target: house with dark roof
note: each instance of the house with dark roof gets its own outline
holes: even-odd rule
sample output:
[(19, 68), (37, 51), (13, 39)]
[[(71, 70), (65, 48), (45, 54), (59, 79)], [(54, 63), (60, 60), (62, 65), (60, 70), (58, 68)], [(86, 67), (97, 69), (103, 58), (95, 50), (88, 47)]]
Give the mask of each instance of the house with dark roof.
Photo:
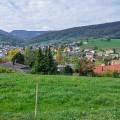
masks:
[(75, 65), (66, 63), (65, 65), (57, 65), (57, 71), (63, 71), (65, 66), (69, 65), (73, 70), (74, 66)]
[(82, 53), (74, 52), (68, 52), (68, 56), (69, 58), (76, 54), (79, 58), (80, 60), (82, 57)]
[(8, 63), (4, 63), (0, 64), (0, 67), (4, 67), (6, 69), (11, 68), (12, 70), (13, 71), (18, 70), (19, 73), (24, 73), (29, 74), (30, 72), (30, 70), (28, 70), (28, 66), (17, 63), (12, 64), (14, 63), (12, 62), (6, 62)]

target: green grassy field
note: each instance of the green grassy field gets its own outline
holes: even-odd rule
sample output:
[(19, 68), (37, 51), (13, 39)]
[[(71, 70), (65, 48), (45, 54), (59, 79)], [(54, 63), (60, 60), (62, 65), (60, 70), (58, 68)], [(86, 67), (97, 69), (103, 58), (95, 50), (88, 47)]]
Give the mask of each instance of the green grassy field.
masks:
[(21, 120), (25, 119), (26, 120), (34, 120), (35, 102), (35, 98), (36, 86), (38, 83), (38, 96), (37, 115), (37, 119), (40, 120), (75, 120), (84, 119), (101, 120), (110, 119), (115, 120), (120, 119), (120, 79), (118, 78), (109, 78), (99, 77), (101, 78), (96, 77), (92, 78), (91, 77), (69, 76), (64, 76), (36, 75), (14, 74), (0, 74), (0, 119), (3, 120)]
[[(80, 46), (80, 48), (89, 49), (91, 50), (93, 45), (96, 45), (98, 48), (99, 50), (99, 48), (105, 51), (108, 50), (113, 50), (111, 49), (115, 48), (117, 53), (120, 53), (120, 39), (111, 39), (111, 41), (110, 42), (100, 41), (100, 39), (92, 39), (90, 40), (89, 40), (88, 44)], [(96, 50), (96, 52), (100, 52), (102, 51)], [(105, 53), (104, 51), (103, 53)], [(93, 41), (95, 42), (92, 42)]]
[[(92, 39), (94, 40), (89, 40), (88, 44), (84, 46), (90, 46), (97, 45), (99, 47), (120, 47), (120, 39), (111, 39), (111, 41), (110, 42), (106, 41), (107, 42), (103, 41), (100, 41), (100, 39)], [(92, 43), (92, 41), (93, 41), (93, 42)]]

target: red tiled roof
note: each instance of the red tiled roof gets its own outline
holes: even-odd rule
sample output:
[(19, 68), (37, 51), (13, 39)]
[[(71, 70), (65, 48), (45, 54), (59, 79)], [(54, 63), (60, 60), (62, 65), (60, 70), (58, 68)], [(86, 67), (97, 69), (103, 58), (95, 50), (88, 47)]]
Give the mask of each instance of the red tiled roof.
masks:
[(86, 52), (86, 54), (93, 55), (95, 54), (91, 52)]
[[(93, 71), (96, 73), (102, 74), (106, 72), (108, 69), (111, 70), (112, 74), (114, 71), (114, 70), (118, 70), (118, 73), (120, 73), (120, 65), (111, 65), (107, 66), (100, 66), (93, 68)], [(103, 68), (103, 72), (102, 70)]]
[(79, 52), (68, 52), (68, 54), (77, 54)]
[(99, 52), (97, 53), (102, 55), (104, 53), (101, 52)]
[(64, 50), (68, 49), (67, 50), (71, 49), (66, 47)]

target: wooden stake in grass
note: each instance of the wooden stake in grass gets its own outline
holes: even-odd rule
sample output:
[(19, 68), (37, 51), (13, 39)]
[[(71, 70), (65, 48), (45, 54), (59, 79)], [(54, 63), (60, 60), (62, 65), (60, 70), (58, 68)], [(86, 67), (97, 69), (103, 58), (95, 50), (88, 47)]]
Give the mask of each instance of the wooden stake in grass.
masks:
[(38, 89), (38, 85), (37, 83), (36, 90), (36, 98), (35, 111), (35, 118), (36, 120), (37, 108), (37, 99)]

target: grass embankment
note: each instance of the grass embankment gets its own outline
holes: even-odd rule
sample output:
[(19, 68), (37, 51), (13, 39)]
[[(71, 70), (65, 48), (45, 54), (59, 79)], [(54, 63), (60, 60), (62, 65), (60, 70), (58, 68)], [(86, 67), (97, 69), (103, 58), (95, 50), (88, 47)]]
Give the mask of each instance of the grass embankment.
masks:
[(28, 119), (33, 120), (34, 118), (35, 104), (35, 98), (36, 86), (38, 83), (38, 98), (37, 115), (37, 119), (40, 120), (63, 120), (94, 119), (120, 119), (120, 79), (118, 78), (106, 78), (102, 77), (100, 78), (72, 76), (52, 76), (46, 75), (48, 76), (40, 75), (34, 75), (14, 74), (0, 74), (0, 119), (3, 120), (7, 120), (12, 119), (16, 120), (23, 119)]

